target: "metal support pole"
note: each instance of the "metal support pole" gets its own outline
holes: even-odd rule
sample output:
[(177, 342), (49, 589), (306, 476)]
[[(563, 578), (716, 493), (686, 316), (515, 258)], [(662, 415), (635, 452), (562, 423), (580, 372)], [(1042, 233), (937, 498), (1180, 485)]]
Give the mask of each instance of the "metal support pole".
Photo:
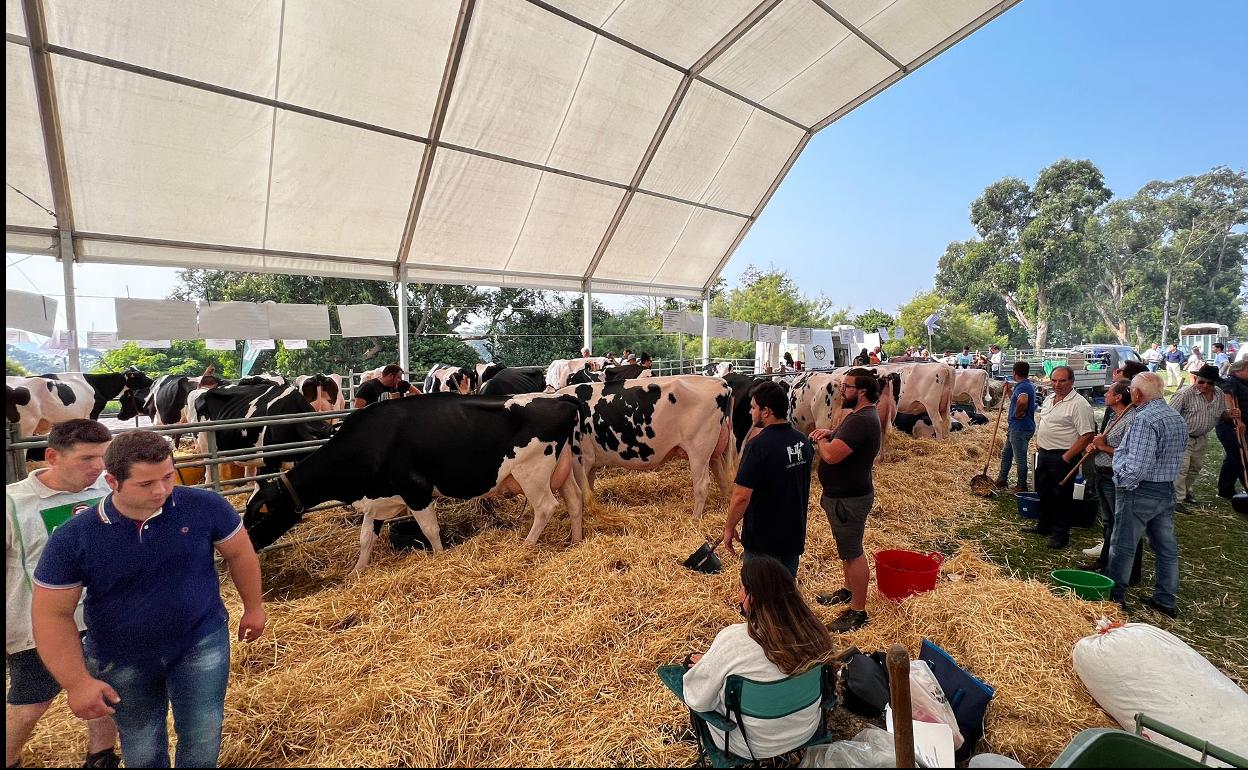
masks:
[(207, 476), (214, 491), (220, 493), (221, 487), (221, 479), (220, 464), (215, 462), (218, 458), (217, 440), (215, 431), (207, 431), (206, 441), (209, 455), (213, 462), (207, 466), (206, 470)]
[(408, 371), (409, 357), (408, 334), (407, 266), (402, 264), (399, 268), (397, 290), (398, 299), (399, 363), (404, 372)]
[(702, 304), (702, 320), (703, 324), (702, 343), (702, 364), (704, 368), (710, 364), (709, 303), (710, 291), (708, 288), (704, 293)]
[(589, 282), (587, 280), (583, 285), (583, 347), (588, 348), (592, 351), (592, 294)]
[(683, 332), (677, 332), (678, 358), (678, 367), (677, 374), (683, 374), (685, 362), (684, 363), (683, 338)]
[(66, 324), (69, 334), (67, 371), (81, 371), (79, 349), (74, 272), (74, 254), (71, 235), (68, 230), (60, 229), (58, 243), (63, 275), (63, 288), (66, 317)]
[[(11, 449), (6, 452), (6, 485), (21, 481), (27, 477), (26, 464), (26, 449)], [(15, 443), (21, 440), (20, 423), (10, 423), (8, 427), (8, 443)]]

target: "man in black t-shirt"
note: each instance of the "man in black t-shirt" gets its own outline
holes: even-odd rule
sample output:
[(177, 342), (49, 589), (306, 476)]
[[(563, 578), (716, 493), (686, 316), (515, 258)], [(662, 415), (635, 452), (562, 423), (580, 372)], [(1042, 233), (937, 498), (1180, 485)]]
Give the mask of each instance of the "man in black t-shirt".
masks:
[(399, 365), (393, 364), (386, 366), (382, 371), (381, 375), (365, 382), (355, 391), (354, 407), (360, 408), (380, 400), (404, 396), (415, 392), (411, 385), (401, 378), (403, 371)]
[(823, 490), (821, 505), (827, 515), (843, 565), (845, 586), (832, 594), (820, 594), (816, 599), (822, 604), (850, 604), (849, 608), (827, 627), (833, 632), (845, 633), (864, 626), (869, 619), (865, 609), (867, 589), (870, 577), (868, 564), (863, 551), (863, 540), (867, 518), (874, 501), (872, 467), (881, 445), (882, 430), (875, 405), (879, 397), (879, 380), (867, 369), (850, 369), (842, 385), (842, 406), (852, 410), (835, 430), (817, 429), (810, 434), (822, 461), (818, 471)]
[[(732, 541), (739, 539), (744, 548), (746, 560), (766, 555), (776, 558), (796, 577), (801, 555), (804, 551), (813, 449), (808, 440), (787, 421), (788, 395), (776, 382), (764, 381), (754, 386), (750, 393), (752, 421), (763, 430), (747, 444), (739, 465), (725, 525), (722, 543), (732, 552)], [(741, 537), (737, 536), (737, 524), (744, 519)]]

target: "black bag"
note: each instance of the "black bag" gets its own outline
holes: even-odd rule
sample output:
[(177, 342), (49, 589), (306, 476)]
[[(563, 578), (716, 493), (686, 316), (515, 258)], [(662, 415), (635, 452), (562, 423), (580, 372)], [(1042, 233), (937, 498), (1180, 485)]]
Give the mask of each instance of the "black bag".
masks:
[(845, 707), (857, 714), (869, 717), (881, 717), (890, 699), (890, 689), (883, 653), (878, 652), (871, 655), (857, 653), (851, 656), (841, 672), (842, 686), (842, 702)]

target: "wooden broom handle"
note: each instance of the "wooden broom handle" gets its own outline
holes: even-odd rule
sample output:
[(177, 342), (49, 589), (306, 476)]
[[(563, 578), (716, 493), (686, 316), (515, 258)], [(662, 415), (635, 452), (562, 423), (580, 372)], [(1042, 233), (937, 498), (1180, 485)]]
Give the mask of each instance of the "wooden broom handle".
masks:
[(915, 768), (911, 696), (909, 670), (910, 661), (907, 649), (899, 644), (894, 644), (887, 650), (886, 661), (890, 687), (890, 704), (892, 712), (896, 767), (901, 768)]
[[(1083, 458), (1079, 458), (1079, 460), (1072, 468), (1059, 484), (1060, 487), (1070, 482), (1078, 469), (1082, 466)], [(1119, 421), (1136, 407), (1132, 404), (1121, 414), (1114, 418), (1103, 433), (1107, 435)], [(1093, 454), (1098, 453), (1094, 451)]]

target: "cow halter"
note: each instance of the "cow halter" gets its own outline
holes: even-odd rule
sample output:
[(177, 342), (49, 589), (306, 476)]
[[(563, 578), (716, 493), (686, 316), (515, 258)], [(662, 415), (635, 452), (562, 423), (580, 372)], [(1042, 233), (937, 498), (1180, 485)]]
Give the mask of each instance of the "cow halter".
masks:
[(303, 513), (305, 509), (300, 500), (293, 486), (287, 477), (286, 473), (283, 471), (277, 475), (291, 496), (295, 506), (295, 512), (299, 514)]

